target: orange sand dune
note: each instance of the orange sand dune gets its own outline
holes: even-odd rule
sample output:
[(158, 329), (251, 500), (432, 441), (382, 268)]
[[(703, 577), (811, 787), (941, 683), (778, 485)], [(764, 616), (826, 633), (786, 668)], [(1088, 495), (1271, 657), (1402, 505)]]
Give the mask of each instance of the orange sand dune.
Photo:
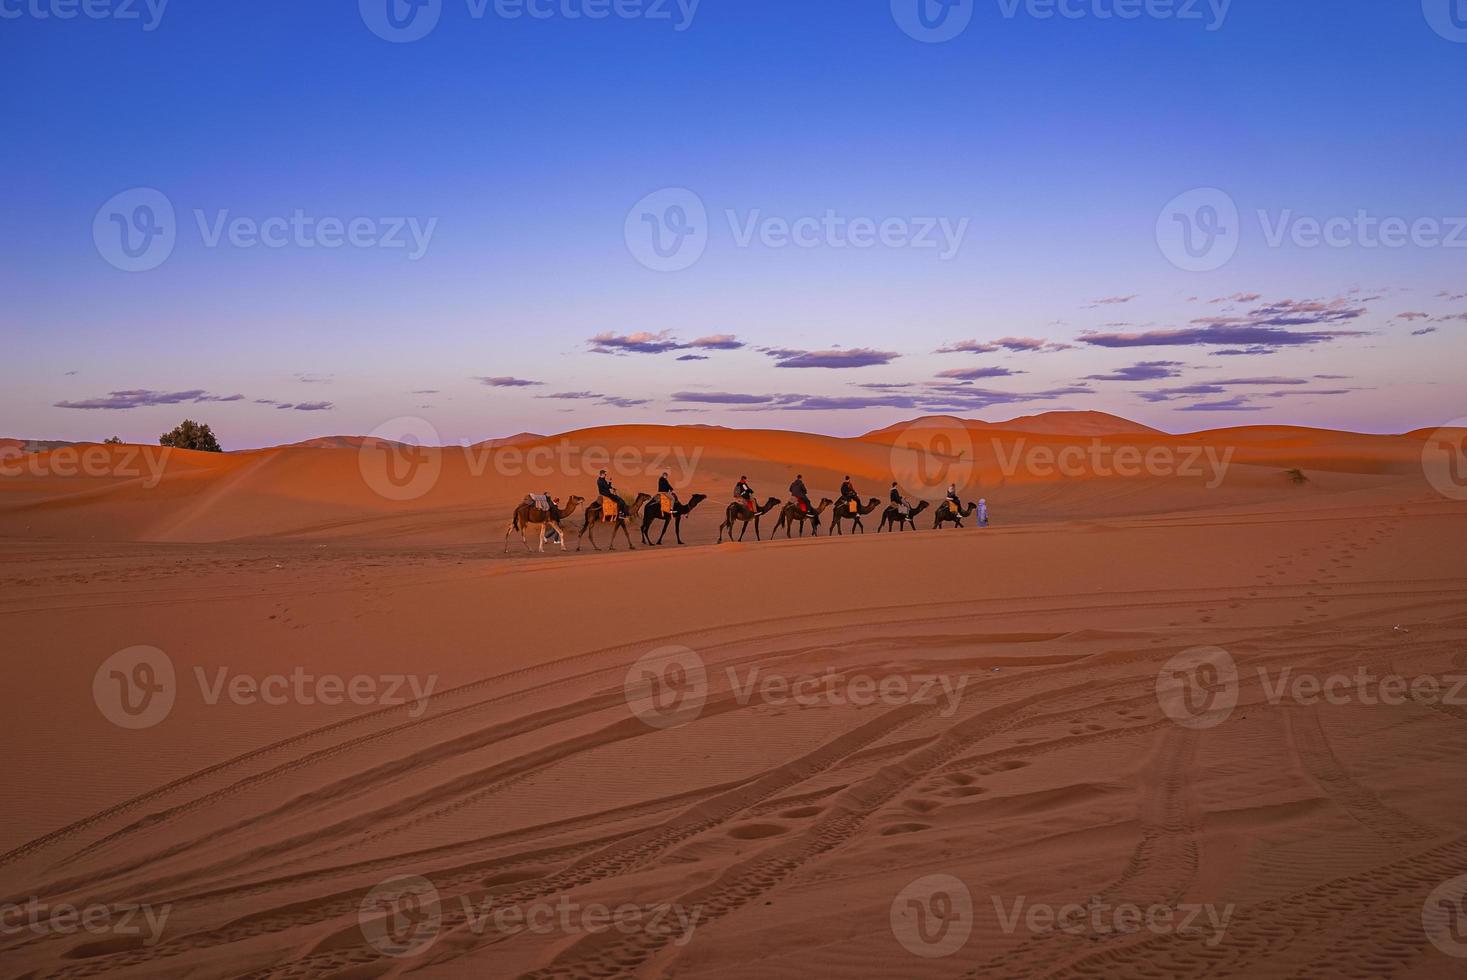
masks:
[[(0, 881), (0, 972), (9, 977), (935, 977), (1440, 977), (1462, 975), (1467, 946), (1453, 914), (1467, 895), (1467, 839), (1461, 827), (1467, 739), (1467, 499), (1423, 466), (1425, 439), (1257, 426), (1194, 434), (1057, 434), (928, 423), (852, 441), (784, 432), (640, 426), (585, 430), (477, 454), (370, 446), (128, 458), (129, 446), (71, 459), (57, 449), (0, 478), (0, 624), (27, 695), (12, 700)], [(776, 497), (796, 471), (823, 497), (848, 473), (873, 497), (894, 478), (930, 502), (952, 478), (992, 507), (993, 526), (909, 532), (810, 536), (712, 545), (731, 482), (742, 474)], [(540, 554), (502, 545), (509, 508), (529, 488), (589, 493), (601, 449), (633, 461), (625, 490), (650, 490), (664, 467), (683, 488), (713, 495), (682, 526), (686, 545), (574, 551)], [(553, 474), (528, 473), (534, 449), (552, 453)]]

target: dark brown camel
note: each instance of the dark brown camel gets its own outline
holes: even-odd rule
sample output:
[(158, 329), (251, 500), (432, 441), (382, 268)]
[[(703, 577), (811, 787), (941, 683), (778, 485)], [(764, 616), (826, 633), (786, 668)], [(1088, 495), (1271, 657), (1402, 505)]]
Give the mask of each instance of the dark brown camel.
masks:
[(864, 527), (860, 517), (873, 512), (880, 505), (880, 500), (873, 496), (868, 504), (860, 505), (858, 501), (856, 511), (852, 513), (850, 501), (844, 501), (837, 504), (834, 509), (832, 519), (832, 529), (834, 533), (843, 534), (842, 525), (842, 520), (851, 520), (853, 524), (853, 532), (857, 530), (864, 534)]
[(782, 526), (786, 529), (787, 538), (791, 537), (791, 530), (798, 521), (802, 538), (805, 530), (805, 522), (808, 518), (812, 524), (812, 535), (818, 535), (821, 514), (833, 501), (828, 497), (823, 499), (810, 512), (802, 511), (797, 500), (784, 505), (777, 522), (771, 532), (772, 536), (777, 533), (778, 529)]
[(883, 513), (877, 534), (889, 526), (893, 530), (906, 530), (906, 525), (910, 524), (912, 529), (916, 531), (915, 517), (929, 507), (929, 501), (920, 501), (905, 516), (900, 513), (900, 508), (895, 504), (889, 505)]
[(960, 513), (954, 513), (950, 503), (945, 500), (936, 508), (935, 515), (934, 529), (940, 529), (945, 522), (953, 522), (958, 529), (964, 527), (962, 520), (972, 514), (978, 505), (971, 500)]
[(548, 530), (553, 528), (557, 533), (559, 542), (563, 551), (565, 547), (565, 534), (560, 522), (570, 516), (585, 500), (579, 496), (570, 496), (565, 507), (554, 507), (548, 512), (535, 507), (531, 498), (527, 497), (515, 510), (511, 521), (507, 526), (505, 538), (505, 552), (509, 550), (508, 543), (511, 533), (519, 531), (527, 551), (531, 550), (525, 535), (526, 528), (532, 525), (538, 525), (540, 533), (540, 543), (539, 550), (543, 553)]
[[(629, 549), (635, 550), (626, 526), (628, 519), (634, 519), (650, 498), (648, 493), (638, 493), (626, 516), (618, 516), (614, 521), (611, 533), (611, 541), (607, 550), (614, 550), (615, 535), (619, 529), (626, 538)], [(600, 497), (586, 507), (583, 526), (578, 535), (577, 551), (581, 550), (581, 541), (589, 532), (593, 549), (600, 551), (594, 540), (595, 525), (602, 523), (602, 510)]]
[(742, 523), (738, 540), (742, 541), (750, 519), (754, 522), (756, 533), (756, 540), (761, 540), (759, 525), (760, 518), (781, 503), (780, 498), (770, 497), (762, 507), (752, 512), (742, 504), (737, 502), (730, 502), (726, 509), (726, 520), (720, 525), (718, 543), (722, 543), (724, 530), (728, 530), (730, 540), (733, 541), (732, 528), (736, 520)]
[[(671, 514), (662, 514), (660, 496), (654, 496), (647, 504), (644, 511), (641, 526), (641, 536), (645, 545), (659, 545), (665, 535), (669, 522), (673, 523), (676, 541), (679, 545), (683, 544), (680, 537), (680, 526), (682, 518), (688, 515), (702, 502), (708, 498), (703, 494), (693, 494), (688, 503), (674, 502)], [(656, 542), (649, 540), (648, 531), (652, 521), (662, 519), (662, 529)]]

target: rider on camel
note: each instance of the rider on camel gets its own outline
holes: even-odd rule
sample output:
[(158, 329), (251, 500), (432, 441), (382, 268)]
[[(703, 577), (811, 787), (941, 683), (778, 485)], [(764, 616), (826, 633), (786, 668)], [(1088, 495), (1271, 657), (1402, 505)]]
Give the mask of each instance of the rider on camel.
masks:
[(611, 499), (618, 505), (617, 517), (625, 517), (630, 509), (623, 498), (617, 493), (608, 476), (606, 469), (601, 469), (598, 474), (597, 485), (598, 494), (603, 497)]
[(667, 472), (663, 472), (659, 479), (658, 488), (658, 493), (667, 495), (671, 501), (674, 507), (679, 503), (678, 497), (672, 486)]
[(734, 494), (736, 501), (746, 508), (749, 513), (756, 513), (755, 495), (746, 475), (741, 475), (734, 489)]
[(890, 494), (890, 499), (891, 503), (897, 506), (899, 515), (905, 516), (909, 513), (910, 508), (901, 492), (897, 481), (893, 481), (891, 485)]
[(852, 501), (859, 503), (859, 496), (852, 483), (851, 477), (847, 475), (841, 485), (838, 507)]
[(956, 484), (952, 483), (949, 487), (946, 496), (946, 500), (954, 514), (962, 514), (962, 506), (957, 493)]
[(808, 497), (808, 493), (801, 474), (797, 474), (789, 489), (792, 496), (799, 505), (803, 513), (814, 513), (814, 508)]

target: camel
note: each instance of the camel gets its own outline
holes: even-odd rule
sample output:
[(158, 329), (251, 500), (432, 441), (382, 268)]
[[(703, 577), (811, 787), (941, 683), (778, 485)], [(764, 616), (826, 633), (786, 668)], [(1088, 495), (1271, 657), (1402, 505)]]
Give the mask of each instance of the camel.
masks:
[(760, 518), (781, 503), (780, 498), (770, 497), (763, 506), (753, 513), (739, 502), (730, 502), (727, 507), (725, 521), (720, 525), (718, 543), (722, 543), (724, 529), (728, 530), (730, 540), (733, 540), (732, 529), (735, 521), (741, 521), (742, 525), (738, 540), (742, 541), (743, 537), (747, 530), (748, 522), (753, 519), (756, 531), (756, 540), (761, 540), (759, 525)]
[(910, 524), (912, 529), (916, 531), (915, 517), (929, 507), (928, 501), (919, 501), (915, 507), (909, 509), (908, 513), (904, 517), (900, 512), (900, 508), (894, 504), (889, 505), (883, 513), (877, 534), (889, 526), (894, 530), (906, 530), (906, 525)]
[(818, 536), (821, 513), (832, 504), (832, 500), (826, 496), (811, 512), (802, 511), (797, 500), (783, 506), (777, 522), (771, 532), (772, 536), (776, 533), (781, 526), (785, 526), (787, 538), (791, 537), (791, 528), (798, 522), (802, 538), (805, 530), (805, 522), (808, 518), (812, 524), (812, 535)]
[(962, 519), (967, 517), (975, 511), (977, 506), (976, 502), (969, 501), (965, 508), (955, 515), (949, 502), (945, 500), (936, 508), (935, 515), (934, 529), (940, 529), (945, 522), (953, 522), (958, 529), (964, 527)]
[(570, 516), (585, 500), (579, 496), (570, 496), (564, 508), (553, 507), (549, 513), (534, 506), (532, 501), (528, 496), (515, 510), (511, 521), (507, 526), (505, 538), (505, 553), (510, 549), (508, 543), (511, 533), (519, 531), (527, 551), (531, 550), (524, 532), (528, 525), (539, 525), (540, 541), (539, 551), (543, 553), (548, 529), (553, 528), (557, 533), (563, 552), (565, 548), (565, 534), (559, 522)]
[[(641, 536), (644, 543), (650, 546), (660, 544), (671, 520), (674, 526), (676, 540), (679, 545), (683, 544), (680, 537), (680, 526), (682, 518), (688, 515), (702, 502), (707, 498), (705, 494), (692, 494), (688, 503), (674, 502), (671, 514), (662, 514), (660, 497), (652, 497), (645, 507), (641, 527)], [(649, 540), (648, 531), (652, 521), (662, 519), (662, 529), (656, 542)]]
[[(627, 517), (620, 516), (614, 521), (611, 533), (611, 540), (608, 550), (614, 550), (615, 534), (619, 529), (626, 538), (629, 549), (635, 550), (626, 526), (628, 518), (635, 518), (645, 504), (651, 499), (651, 495), (646, 493), (638, 493), (634, 501), (629, 507)], [(583, 526), (578, 535), (577, 551), (581, 550), (581, 541), (589, 532), (593, 549), (600, 551), (594, 540), (594, 530), (596, 525), (602, 522), (602, 511), (600, 497), (586, 507)]]
[(838, 503), (834, 510), (832, 520), (832, 530), (838, 534), (843, 534), (841, 521), (848, 519), (853, 522), (853, 532), (858, 529), (864, 534), (864, 527), (860, 518), (864, 515), (871, 513), (881, 503), (878, 498), (872, 497), (867, 505), (861, 505), (857, 501), (857, 510), (853, 513), (850, 509), (850, 501)]

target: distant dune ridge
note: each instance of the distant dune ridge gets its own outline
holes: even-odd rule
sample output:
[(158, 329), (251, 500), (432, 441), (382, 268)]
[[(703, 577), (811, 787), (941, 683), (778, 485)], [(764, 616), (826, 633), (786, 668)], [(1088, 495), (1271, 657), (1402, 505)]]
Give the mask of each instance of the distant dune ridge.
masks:
[[(133, 446), (86, 448), (87, 467), (76, 466), (77, 447), (60, 446), (13, 461), (0, 485), (0, 535), (109, 540), (214, 541), (278, 537), (443, 544), (483, 544), (498, 537), (512, 507), (528, 492), (591, 496), (598, 466), (609, 466), (625, 495), (653, 491), (662, 471), (686, 494), (704, 492), (712, 501), (687, 521), (684, 538), (692, 543), (710, 542), (735, 479), (746, 474), (762, 497), (784, 497), (795, 472), (802, 472), (814, 498), (836, 495), (841, 479), (851, 474), (863, 496), (885, 499), (894, 478), (908, 495), (937, 504), (949, 482), (957, 483), (962, 497), (989, 496), (997, 519), (1010, 523), (1233, 506), (1328, 492), (1367, 493), (1400, 484), (1428, 492), (1421, 466), (1423, 431), (1402, 435), (1368, 435), (1286, 426), (1250, 426), (1175, 435), (1099, 412), (1052, 412), (995, 423), (944, 416), (926, 417), (847, 439), (795, 432), (697, 426), (625, 425), (589, 428), (551, 436), (528, 433), (443, 449), (427, 458), (431, 472), (405, 493), (373, 486), (365, 472), (401, 458), (416, 466), (413, 447), (365, 436), (328, 436), (277, 448), (211, 454)], [(1282, 477), (1296, 468), (1306, 476), (1305, 485)]]

